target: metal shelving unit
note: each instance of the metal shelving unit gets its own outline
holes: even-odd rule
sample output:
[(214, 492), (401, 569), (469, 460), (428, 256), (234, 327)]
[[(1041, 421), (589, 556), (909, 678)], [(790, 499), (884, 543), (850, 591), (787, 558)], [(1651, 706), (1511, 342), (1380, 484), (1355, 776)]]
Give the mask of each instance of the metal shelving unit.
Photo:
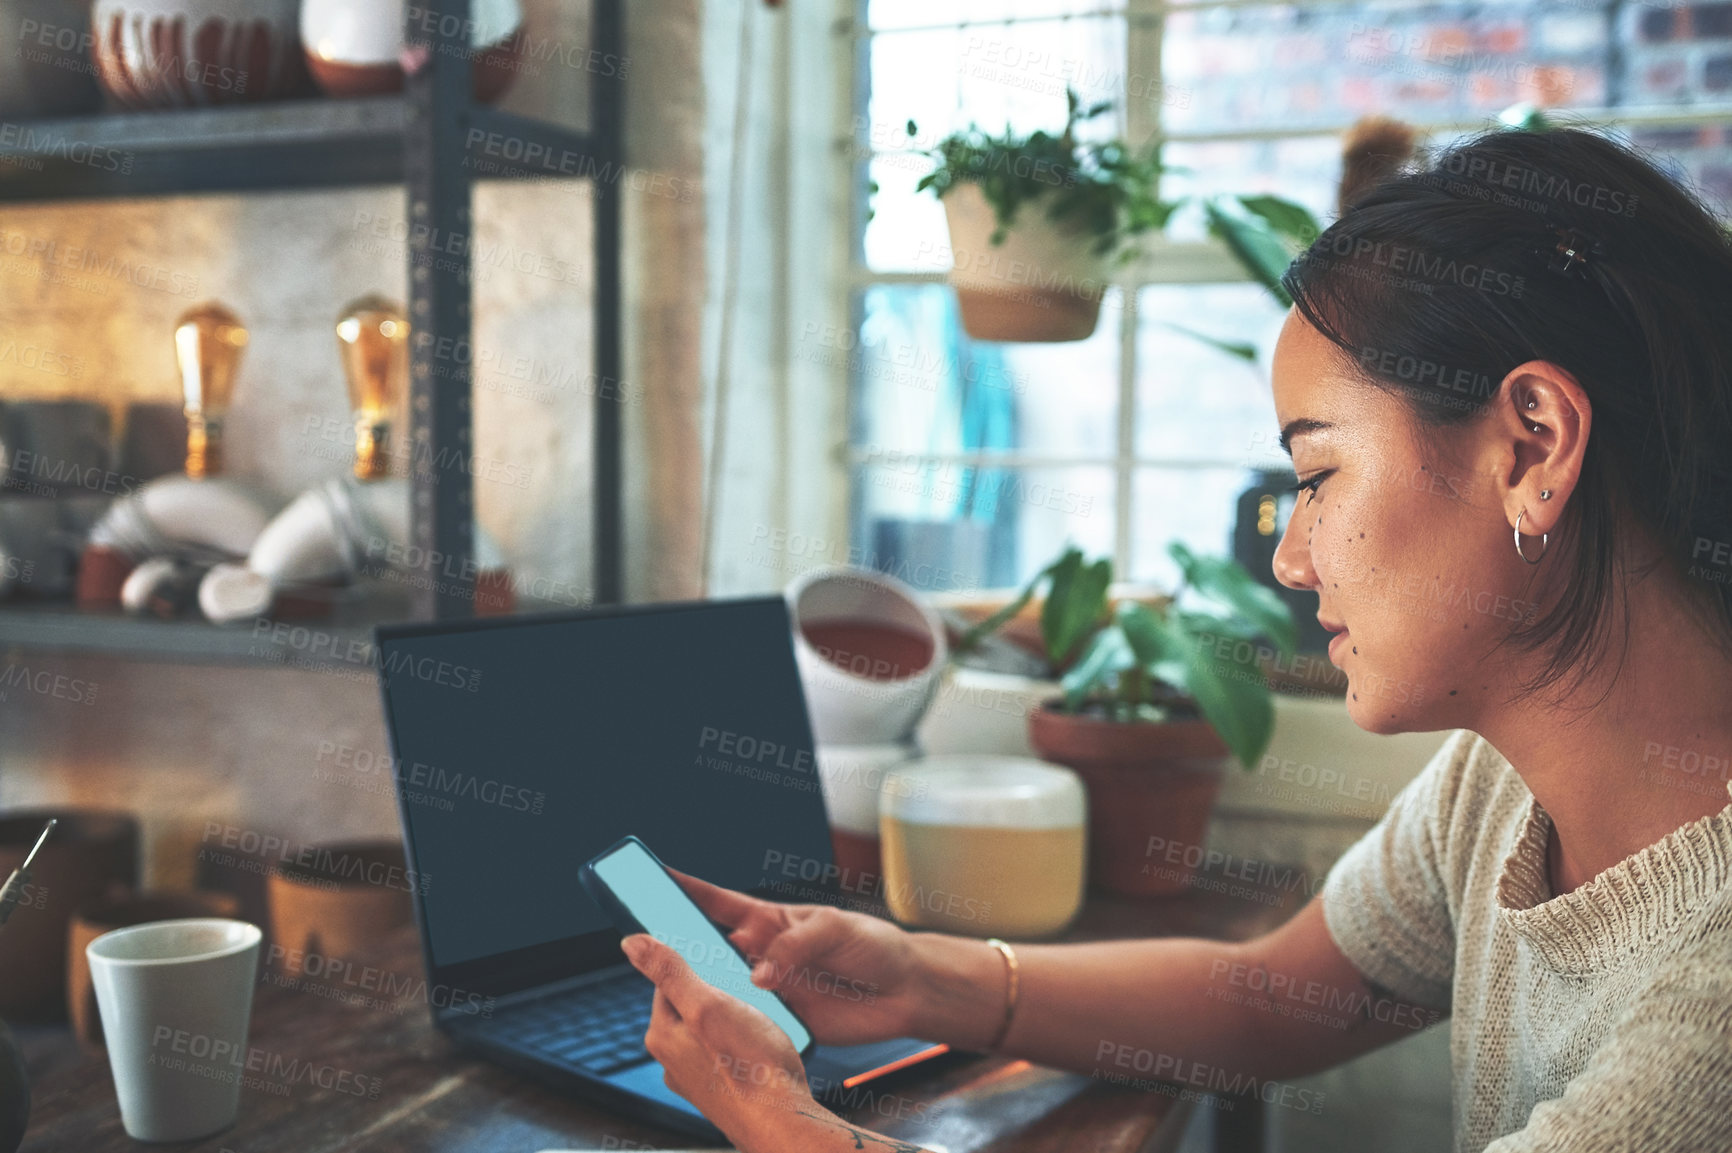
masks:
[[(333, 188), (402, 183), (412, 225), (408, 257), (409, 313), (414, 330), (434, 338), (413, 342), (409, 399), (412, 554), (446, 567), (410, 594), (408, 617), (443, 620), (470, 615), (473, 589), (449, 572), (467, 572), (473, 549), (473, 490), (464, 462), (472, 449), (471, 380), (467, 363), (435, 363), (436, 349), (471, 334), (472, 269), (466, 244), (461, 261), (431, 245), (472, 235), (472, 190), (475, 179), (588, 178), (593, 182), (595, 256), (593, 369), (599, 379), (621, 379), (622, 79), (595, 71), (589, 77), (589, 126), (584, 132), (480, 105), (470, 97), (469, 0), (421, 0), (419, 18), (406, 21), (410, 50), (424, 49), (424, 64), (408, 76), (401, 96), (104, 115), (10, 125), (0, 136), (0, 203)], [(164, 622), (74, 613), (69, 607), (0, 607), (0, 644), (180, 659), (249, 660), (251, 645), (242, 634), (196, 621)], [(618, 402), (598, 388), (594, 411), (593, 586), (598, 603), (616, 602), (621, 596), (621, 422)], [(623, 60), (623, 0), (590, 0), (590, 50)]]

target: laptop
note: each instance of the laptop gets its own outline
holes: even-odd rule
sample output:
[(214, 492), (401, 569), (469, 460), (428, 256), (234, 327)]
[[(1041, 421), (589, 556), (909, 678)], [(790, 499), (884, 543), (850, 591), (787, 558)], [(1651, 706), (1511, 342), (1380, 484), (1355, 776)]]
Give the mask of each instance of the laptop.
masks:
[[(777, 899), (820, 900), (832, 850), (786, 603), (780, 596), (379, 627), (376, 656), (434, 1025), (465, 1048), (633, 1117), (719, 1142), (723, 1135), (662, 1081), (662, 1069), (642, 1048), (654, 987), (623, 960), (616, 929), (578, 883), (579, 866), (627, 834), (636, 835), (670, 866), (724, 886)], [(857, 1104), (866, 1082), (942, 1054), (945, 1047), (903, 1038), (859, 1047), (816, 1047), (805, 1063), (816, 1096)]]

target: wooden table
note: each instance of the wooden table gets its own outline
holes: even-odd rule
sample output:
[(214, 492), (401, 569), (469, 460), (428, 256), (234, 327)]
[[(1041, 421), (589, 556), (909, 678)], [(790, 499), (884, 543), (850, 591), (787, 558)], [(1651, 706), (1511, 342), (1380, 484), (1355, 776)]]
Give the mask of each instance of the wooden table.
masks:
[[(529, 1153), (545, 1149), (689, 1148), (691, 1140), (567, 1097), (458, 1051), (433, 1028), (424, 998), (411, 995), (390, 1003), (350, 1004), (331, 996), (341, 984), (287, 989), (266, 981), (256, 991), (249, 1059), (261, 1083), (243, 1088), (238, 1124), (212, 1138), (171, 1147), (193, 1153)], [(907, 1141), (958, 1153), (1145, 1153), (1175, 1145), (1189, 1109), (1173, 1095), (1112, 1087), (1085, 1076), (982, 1056), (905, 1078), (847, 1114), (851, 1120)], [(124, 1134), (105, 1056), (80, 1052), (65, 1028), (17, 1030), (31, 1067), (34, 1106), (22, 1153), (99, 1153), (145, 1149)], [(1271, 893), (1267, 903), (1197, 888), (1177, 897), (1139, 902), (1092, 895), (1069, 938), (1083, 940), (1175, 935), (1246, 939), (1282, 923), (1304, 900), (1303, 892)], [(1218, 1148), (1252, 1151), (1260, 1144), (1260, 1118), (1252, 1098), (1217, 1116)], [(394, 930), (371, 961), (397, 974), (422, 974), (414, 930)], [(882, 1098), (892, 1091), (899, 1101), (887, 1109)]]

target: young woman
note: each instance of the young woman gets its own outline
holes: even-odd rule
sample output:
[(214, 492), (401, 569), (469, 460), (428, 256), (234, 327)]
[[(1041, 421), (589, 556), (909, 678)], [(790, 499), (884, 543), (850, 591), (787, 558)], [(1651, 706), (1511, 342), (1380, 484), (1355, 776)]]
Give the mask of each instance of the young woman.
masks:
[[(1732, 1149), (1732, 422), (1732, 245), (1710, 213), (1641, 157), (1591, 133), (1557, 130), (1486, 134), (1365, 193), (1288, 272), (1294, 300), (1272, 367), (1276, 408), (1302, 490), (1274, 562), (1283, 584), (1316, 592), (1355, 723), (1374, 732), (1457, 730), (1376, 827), (1333, 868), (1321, 894), (1278, 931), (1242, 944), (1180, 939), (1000, 948), (826, 908), (777, 906), (690, 881), (691, 891), (826, 1043), (912, 1035), (1088, 1072), (1117, 1073), (1117, 1056), (1146, 1051), (1260, 1080), (1309, 1074), (1451, 1016), (1457, 1150), (1697, 1152)], [(767, 1018), (698, 982), (674, 952), (641, 935), (624, 942), (628, 957), (658, 984), (648, 1042), (673, 1087), (700, 1106), (743, 1151), (917, 1149), (842, 1122), (808, 1095), (797, 1056)], [(1347, 1029), (1222, 998), (1223, 983), (1247, 974), (1355, 1011)], [(814, 992), (818, 970), (877, 987), (871, 1005)]]

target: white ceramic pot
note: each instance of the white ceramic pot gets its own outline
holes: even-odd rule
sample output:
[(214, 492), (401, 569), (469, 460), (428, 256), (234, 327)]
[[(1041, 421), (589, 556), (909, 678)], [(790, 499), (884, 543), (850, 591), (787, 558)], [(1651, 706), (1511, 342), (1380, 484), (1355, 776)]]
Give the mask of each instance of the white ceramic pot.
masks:
[(930, 703), (948, 654), (945, 631), (936, 613), (902, 582), (868, 569), (826, 568), (802, 575), (785, 592), (794, 624), (794, 649), (818, 745), (889, 745), (908, 741)]
[(996, 212), (977, 184), (964, 182), (953, 187), (943, 197), (953, 259), (950, 281), (957, 293), (963, 327), (973, 339), (992, 341), (1067, 341), (1084, 339), (1094, 332), (1106, 283), (1106, 259), (1089, 251), (1094, 240), (1075, 227), (1056, 224), (1047, 217), (1045, 199), (1021, 205), (1015, 222), (998, 245), (991, 242), (997, 226)]
[[(349, 97), (394, 92), (402, 88), (405, 15), (404, 0), (303, 0), (300, 16), (300, 35), (305, 48), (307, 67), (320, 87), (332, 96)], [(472, 0), (469, 31), (475, 99), (488, 103), (501, 97), (521, 68), (523, 15), (519, 0)], [(433, 25), (425, 29), (431, 39), (440, 30)]]
[(194, 107), (276, 99), (293, 93), (304, 81), (297, 27), (298, 0), (96, 0), (92, 8), (93, 56), (102, 86), (117, 103), (136, 108)]

